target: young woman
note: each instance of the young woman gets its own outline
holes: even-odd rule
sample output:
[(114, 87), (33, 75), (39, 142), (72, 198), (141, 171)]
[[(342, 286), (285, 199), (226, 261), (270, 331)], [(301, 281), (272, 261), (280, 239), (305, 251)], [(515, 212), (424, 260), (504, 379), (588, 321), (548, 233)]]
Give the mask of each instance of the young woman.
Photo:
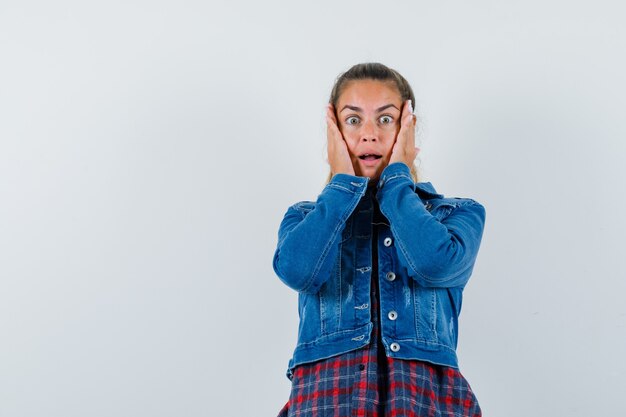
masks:
[(378, 63), (357, 64), (337, 78), (326, 110), (329, 172), (328, 182), (315, 202), (303, 201), (289, 207), (280, 225), (273, 265), (275, 272), (284, 283), (298, 292), (299, 324), (297, 344), (286, 374), (292, 382), (291, 395), (278, 417), (419, 416), (481, 416), (481, 410), (471, 387), (458, 368), (456, 350), (463, 289), (469, 280), (479, 249), (485, 221), (485, 208), (470, 198), (453, 198), (437, 193), (430, 182), (419, 182), (414, 162), (419, 150), (415, 146), (414, 94), (407, 81), (396, 71)]

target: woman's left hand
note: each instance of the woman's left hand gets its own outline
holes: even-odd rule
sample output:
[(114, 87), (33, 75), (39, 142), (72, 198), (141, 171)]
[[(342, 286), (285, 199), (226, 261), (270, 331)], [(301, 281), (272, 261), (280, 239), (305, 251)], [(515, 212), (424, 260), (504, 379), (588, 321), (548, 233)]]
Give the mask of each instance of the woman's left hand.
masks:
[(395, 142), (389, 162), (389, 164), (396, 162), (403, 162), (410, 168), (412, 167), (419, 150), (415, 145), (415, 130), (416, 120), (410, 100), (407, 100), (404, 104), (401, 116), (401, 126)]

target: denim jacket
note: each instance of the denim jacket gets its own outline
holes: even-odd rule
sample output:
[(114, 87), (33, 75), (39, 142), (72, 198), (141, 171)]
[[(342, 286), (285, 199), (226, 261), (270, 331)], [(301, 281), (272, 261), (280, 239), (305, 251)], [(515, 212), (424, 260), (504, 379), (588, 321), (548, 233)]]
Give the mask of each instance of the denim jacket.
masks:
[[(458, 368), (456, 352), (458, 335), (457, 324), (462, 302), (462, 292), (472, 273), (482, 237), (485, 219), (485, 209), (479, 202), (468, 198), (446, 198), (437, 192), (429, 182), (414, 183), (407, 165), (398, 161), (385, 167), (375, 188), (375, 197), (387, 222), (377, 225), (378, 278), (380, 295), (381, 335), (387, 357), (415, 359)], [(273, 259), (273, 269), (285, 284), (298, 292), (299, 327), (296, 347), (287, 369), (287, 377), (291, 380), (295, 366), (340, 354), (365, 346), (370, 342), (372, 323), (369, 310), (372, 263), (372, 222), (374, 193), (366, 193), (369, 178), (336, 173), (318, 197), (317, 202), (303, 201), (289, 207), (279, 227), (277, 247)]]

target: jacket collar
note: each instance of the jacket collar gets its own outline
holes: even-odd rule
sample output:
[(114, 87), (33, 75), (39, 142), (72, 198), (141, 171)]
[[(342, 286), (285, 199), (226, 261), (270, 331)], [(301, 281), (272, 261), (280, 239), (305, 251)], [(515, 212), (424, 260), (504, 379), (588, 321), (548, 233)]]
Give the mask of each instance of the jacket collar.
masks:
[[(444, 198), (444, 194), (437, 193), (433, 185), (429, 182), (416, 182), (415, 185), (415, 191), (421, 199), (425, 200), (433, 198)], [(376, 182), (370, 182), (367, 187), (367, 192), (376, 194)]]
[(416, 182), (415, 185), (415, 191), (422, 199), (437, 198), (443, 198), (444, 196), (443, 194), (437, 193), (433, 185), (429, 182)]

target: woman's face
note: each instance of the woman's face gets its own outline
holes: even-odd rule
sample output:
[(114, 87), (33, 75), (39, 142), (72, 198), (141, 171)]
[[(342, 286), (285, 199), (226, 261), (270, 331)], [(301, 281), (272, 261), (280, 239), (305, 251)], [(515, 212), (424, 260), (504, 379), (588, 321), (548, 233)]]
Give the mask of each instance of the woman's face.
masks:
[(400, 128), (400, 118), (403, 101), (397, 88), (392, 82), (386, 82), (375, 80), (359, 80), (349, 82), (340, 96), (336, 107), (338, 126), (347, 144), (348, 149), (356, 175), (377, 179), (388, 164), (395, 141)]

